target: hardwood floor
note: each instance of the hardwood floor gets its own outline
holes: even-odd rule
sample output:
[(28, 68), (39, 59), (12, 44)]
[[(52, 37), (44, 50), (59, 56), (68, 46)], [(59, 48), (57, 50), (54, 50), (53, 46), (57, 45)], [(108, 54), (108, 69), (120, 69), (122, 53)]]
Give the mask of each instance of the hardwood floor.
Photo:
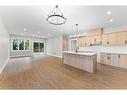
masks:
[(127, 70), (120, 69), (107, 66), (103, 65), (98, 65), (98, 71), (94, 74), (89, 73), (82, 70), (77, 69), (67, 65), (62, 64), (62, 59), (54, 57), (44, 55), (42, 56), (38, 56), (19, 58), (12, 58), (7, 65), (3, 72), (0, 76), (0, 88), (3, 89), (127, 89)]

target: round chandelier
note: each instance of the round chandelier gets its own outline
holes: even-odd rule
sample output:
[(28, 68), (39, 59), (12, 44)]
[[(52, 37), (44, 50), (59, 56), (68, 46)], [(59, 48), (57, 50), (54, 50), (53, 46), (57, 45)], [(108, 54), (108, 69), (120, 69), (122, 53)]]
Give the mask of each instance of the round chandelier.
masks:
[(51, 24), (56, 25), (60, 25), (65, 24), (65, 23), (67, 19), (67, 18), (64, 17), (62, 13), (58, 7), (58, 5), (54, 6), (56, 7), (50, 12), (52, 13), (49, 13), (47, 19), (46, 20)]

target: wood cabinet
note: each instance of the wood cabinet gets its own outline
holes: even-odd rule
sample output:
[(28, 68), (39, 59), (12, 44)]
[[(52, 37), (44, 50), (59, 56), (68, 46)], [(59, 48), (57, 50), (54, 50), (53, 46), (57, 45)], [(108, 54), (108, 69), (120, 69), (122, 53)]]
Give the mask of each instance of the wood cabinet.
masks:
[(90, 35), (102, 35), (103, 29), (104, 28), (99, 28), (91, 30)]
[(102, 53), (101, 56), (101, 63), (104, 64), (105, 64), (118, 67), (127, 68), (127, 54), (122, 54), (110, 53), (112, 54), (106, 53)]
[(117, 38), (116, 41), (117, 39), (117, 45), (127, 45), (127, 32), (119, 32), (116, 34)]
[(78, 46), (82, 46), (80, 47), (87, 46), (91, 46), (91, 44), (96, 44), (101, 43), (101, 35), (95, 35), (93, 36), (88, 36), (80, 38), (78, 38)]
[(117, 45), (127, 45), (127, 31), (122, 31), (124, 32), (120, 32), (108, 33), (101, 35), (96, 35), (88, 36), (81, 38), (78, 39), (79, 45), (80, 46), (91, 46), (91, 44), (99, 44), (97, 43), (101, 44), (102, 42), (102, 45), (106, 46)]
[(87, 37), (78, 38), (78, 46), (82, 46), (80, 47), (86, 46), (90, 46), (91, 42), (91, 37), (89, 36)]
[(91, 43), (94, 44), (101, 43), (101, 35), (94, 35), (96, 36), (91, 36)]
[(119, 60), (120, 58), (119, 62), (119, 66), (125, 68), (127, 68), (127, 55), (123, 54), (119, 55)]
[(102, 45), (127, 45), (127, 32), (116, 32), (112, 33), (104, 34), (102, 36)]

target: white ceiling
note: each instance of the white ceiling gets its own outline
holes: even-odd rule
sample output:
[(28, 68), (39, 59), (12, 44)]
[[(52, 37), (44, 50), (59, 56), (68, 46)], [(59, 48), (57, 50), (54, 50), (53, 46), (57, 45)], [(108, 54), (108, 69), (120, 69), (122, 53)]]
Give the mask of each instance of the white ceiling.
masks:
[[(49, 24), (46, 20), (46, 17), (49, 12), (55, 7), (53, 6), (0, 6), (0, 16), (2, 17), (5, 24), (10, 34), (14, 34), (23, 35), (40, 37), (45, 38), (62, 34), (70, 34), (75, 33), (75, 24), (78, 23), (79, 25), (79, 30), (80, 32), (84, 32), (90, 29), (101, 27), (105, 27), (103, 28), (110, 27), (115, 27), (123, 25), (127, 25), (127, 6), (59, 6), (60, 10), (61, 10), (65, 17), (67, 17), (67, 22), (63, 25), (58, 26)], [(110, 11), (113, 12), (109, 15), (107, 15), (106, 11)], [(110, 19), (113, 19), (113, 22), (109, 22)], [(26, 28), (26, 31), (24, 31), (24, 28)], [(39, 32), (41, 33), (38, 33)]]

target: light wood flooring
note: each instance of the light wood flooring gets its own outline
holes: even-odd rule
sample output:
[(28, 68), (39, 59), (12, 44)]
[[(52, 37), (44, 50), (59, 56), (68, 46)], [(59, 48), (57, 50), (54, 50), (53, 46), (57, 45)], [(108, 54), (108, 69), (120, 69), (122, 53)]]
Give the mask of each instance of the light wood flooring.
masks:
[(120, 69), (108, 66), (102, 65), (98, 65), (98, 71), (94, 74), (89, 73), (82, 70), (77, 69), (67, 65), (65, 65), (62, 63), (62, 59), (54, 57), (43, 55), (41, 56), (26, 57), (20, 58), (12, 58), (9, 62), (4, 70), (0, 76), (0, 89), (127, 89), (127, 70), (123, 69)]

